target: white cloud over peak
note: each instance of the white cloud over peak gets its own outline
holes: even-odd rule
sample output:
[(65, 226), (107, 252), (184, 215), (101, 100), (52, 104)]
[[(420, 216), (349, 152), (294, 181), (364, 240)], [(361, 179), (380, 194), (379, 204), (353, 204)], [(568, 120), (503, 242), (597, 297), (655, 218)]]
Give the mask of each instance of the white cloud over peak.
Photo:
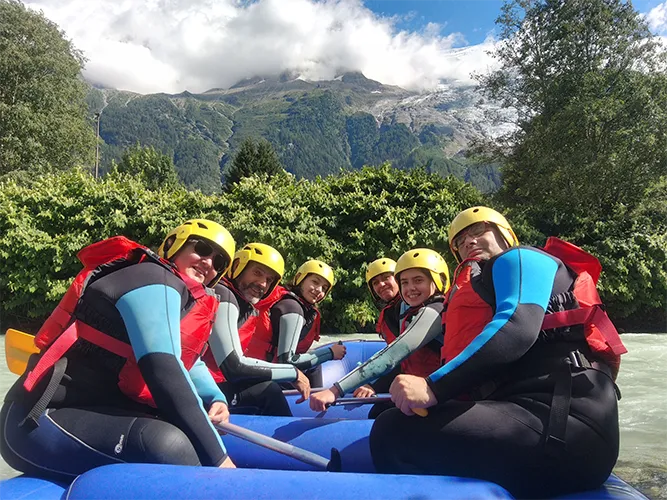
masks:
[(177, 93), (182, 91), (201, 92), (214, 87), (226, 88), (244, 78), (281, 73), (286, 70), (298, 71), (304, 79), (332, 79), (342, 71), (361, 71), (369, 78), (410, 89), (433, 88), (441, 79), (470, 84), (470, 71), (485, 71), (495, 63), (486, 52), (494, 45), (492, 37), (480, 45), (457, 49), (466, 43), (461, 33), (442, 35), (442, 26), (430, 22), (420, 33), (397, 30), (397, 18), (380, 17), (365, 7), (361, 0), (259, 0), (251, 2), (236, 0), (148, 0), (140, 2), (127, 0), (28, 0), (26, 6), (44, 12), (45, 16), (58, 24), (88, 60), (83, 74), (93, 83), (143, 93), (160, 92)]
[(650, 10), (645, 16), (651, 30), (655, 33), (661, 35), (667, 35), (667, 1)]

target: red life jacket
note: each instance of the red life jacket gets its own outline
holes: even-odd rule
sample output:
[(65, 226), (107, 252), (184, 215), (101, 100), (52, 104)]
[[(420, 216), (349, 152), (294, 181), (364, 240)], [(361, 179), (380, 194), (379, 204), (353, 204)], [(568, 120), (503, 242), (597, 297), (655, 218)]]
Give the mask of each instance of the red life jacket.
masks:
[(262, 310), (257, 322), (255, 332), (250, 341), (245, 353), (248, 357), (274, 362), (277, 360), (277, 346), (272, 345), (273, 331), (270, 318), (270, 309), (280, 300), (287, 295), (297, 299), (299, 303), (308, 308), (312, 307), (315, 317), (312, 326), (304, 338), (299, 341), (296, 350), (296, 354), (301, 354), (307, 352), (315, 341), (319, 340), (320, 336), (320, 314), (317, 308), (306, 303), (298, 296), (279, 285), (271, 295), (271, 301), (268, 301), (263, 305)]
[(118, 236), (89, 245), (76, 255), (85, 267), (77, 275), (58, 305), (42, 326), (35, 338), (35, 343), (42, 351), (40, 358), (24, 381), (24, 388), (30, 392), (54, 364), (63, 357), (72, 345), (81, 338), (126, 359), (119, 375), (119, 388), (127, 396), (136, 401), (155, 407), (154, 401), (138, 367), (131, 345), (102, 332), (74, 318), (74, 310), (86, 287), (91, 273), (105, 265), (105, 272), (146, 261), (153, 261), (168, 269), (184, 281), (196, 303), (180, 322), (181, 344), (181, 359), (186, 369), (190, 369), (205, 349), (218, 306), (218, 299), (213, 295), (207, 294), (204, 286), (179, 272), (167, 261), (160, 258), (147, 248), (122, 236)]
[[(441, 365), (439, 352), (431, 349), (427, 344), (411, 354), (401, 362), (401, 373), (406, 374), (413, 375), (425, 378), (439, 369)], [(416, 307), (410, 307), (406, 312), (401, 322), (400, 329), (400, 334), (403, 333), (409, 324), (410, 319), (412, 319), (424, 305)], [(397, 337), (391, 329), (387, 326), (382, 333), (384, 338), (388, 345), (395, 341)], [(382, 312), (378, 322), (378, 326), (383, 318)], [(386, 306), (391, 308), (391, 305)]]
[(400, 309), (401, 299), (400, 294), (397, 294), (380, 312), (376, 325), (376, 331), (384, 341), (385, 340), (389, 345), (390, 341), (386, 340), (392, 336), (394, 338), (400, 334), (399, 330), (395, 332), (394, 331), (386, 318), (387, 315), (393, 313), (396, 308)]
[(445, 339), (441, 352), (442, 363), (447, 363), (461, 353), (468, 345), (484, 328), (492, 320), (494, 313), (492, 307), (475, 292), (470, 282), (472, 269), (470, 265), (474, 260), (468, 259), (460, 263), (455, 272), (451, 287), (447, 296), (447, 302), (443, 318), (443, 330), (446, 324)]
[[(601, 271), (601, 266), (598, 259), (576, 246), (554, 237), (550, 237), (545, 246), (544, 251), (560, 260), (577, 275), (572, 292), (576, 300), (575, 308), (569, 310), (546, 314), (542, 324), (542, 330), (549, 330), (568, 326), (583, 325), (585, 339), (593, 354), (606, 362), (610, 366), (615, 379), (620, 365), (620, 355), (627, 352), (618, 333), (605, 312), (595, 286)], [(455, 273), (454, 284), (448, 296), (448, 306), (443, 318), (449, 332), (441, 352), (441, 356), (444, 363), (453, 359), (476, 337), (493, 318), (494, 312), (490, 304), (477, 294), (470, 283), (471, 266), (468, 264), (475, 259), (470, 259), (462, 262)]]
[[(257, 322), (259, 318), (258, 316), (254, 315), (248, 318), (238, 329), (238, 333), (241, 341), (242, 350), (249, 343), (255, 331)], [(211, 349), (207, 349), (202, 358), (212, 376), (216, 383), (221, 383), (227, 380), (226, 379), (216, 362)]]
[(573, 290), (574, 296), (578, 304), (578, 308), (545, 315), (542, 327), (543, 331), (568, 326), (583, 325), (585, 338), (593, 353), (605, 361), (612, 370), (614, 380), (620, 368), (620, 356), (627, 352), (617, 331), (604, 309), (596, 287), (602, 268), (597, 258), (577, 246), (555, 237), (549, 237), (543, 250), (556, 257), (577, 274)]

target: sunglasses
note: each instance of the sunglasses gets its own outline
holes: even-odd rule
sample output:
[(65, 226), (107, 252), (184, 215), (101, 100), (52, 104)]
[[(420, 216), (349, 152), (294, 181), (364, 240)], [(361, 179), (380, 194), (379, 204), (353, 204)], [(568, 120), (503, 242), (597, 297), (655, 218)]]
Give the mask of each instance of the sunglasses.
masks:
[(454, 238), (453, 243), (453, 247), (455, 251), (458, 251), (460, 247), (464, 244), (467, 237), (469, 236), (473, 238), (476, 238), (482, 235), (490, 229), (488, 223), (482, 221), (475, 223), (463, 230)]
[(210, 244), (205, 241), (199, 240), (190, 240), (194, 245), (194, 252), (201, 257), (207, 257), (214, 254), (213, 259), (212, 257), (213, 268), (219, 273), (225, 270), (227, 266), (228, 262), (226, 258), (220, 253)]

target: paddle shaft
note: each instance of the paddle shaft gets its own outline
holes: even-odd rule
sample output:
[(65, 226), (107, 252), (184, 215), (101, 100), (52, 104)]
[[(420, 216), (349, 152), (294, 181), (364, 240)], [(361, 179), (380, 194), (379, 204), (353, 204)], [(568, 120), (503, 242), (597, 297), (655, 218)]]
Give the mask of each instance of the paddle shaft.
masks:
[[(332, 406), (357, 405), (381, 403), (386, 402), (391, 402), (391, 397), (387, 395), (385, 396), (375, 396), (363, 398), (364, 397), (358, 398), (354, 397), (344, 398), (338, 398), (335, 402), (327, 404), (327, 407)], [(428, 410), (424, 408), (413, 408), (412, 411), (419, 416), (424, 417), (428, 415)]]
[(222, 431), (252, 443), (280, 453), (316, 467), (322, 470), (332, 470), (331, 461), (321, 456), (309, 451), (256, 432), (228, 422), (216, 424), (216, 428)]

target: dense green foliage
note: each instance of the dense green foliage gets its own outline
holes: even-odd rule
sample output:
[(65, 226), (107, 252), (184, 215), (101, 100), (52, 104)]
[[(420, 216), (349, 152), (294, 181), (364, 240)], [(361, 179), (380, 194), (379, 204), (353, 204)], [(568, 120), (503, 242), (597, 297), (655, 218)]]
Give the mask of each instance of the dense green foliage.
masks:
[(113, 171), (97, 182), (89, 174), (76, 170), (45, 176), (25, 185), (12, 181), (0, 183), (0, 294), (3, 298), (0, 313), (6, 322), (8, 318), (38, 321), (51, 311), (80, 267), (75, 255), (79, 249), (102, 238), (122, 234), (156, 248), (168, 230), (189, 217), (210, 217), (228, 228), (240, 244), (251, 240), (270, 243), (284, 254), (287, 264), (286, 277), (291, 277), (298, 266), (308, 258), (320, 258), (333, 265), (338, 283), (324, 305), (324, 328), (328, 331), (370, 330), (377, 315), (366, 289), (363, 274), (366, 262), (383, 255), (395, 258), (409, 248), (419, 246), (433, 247), (446, 256), (453, 270), (453, 261), (447, 250), (447, 224), (459, 210), (482, 201), (481, 196), (475, 189), (454, 178), (444, 179), (420, 170), (404, 172), (384, 166), (311, 181), (299, 180), (288, 174), (279, 174), (270, 179), (253, 177), (243, 179), (225, 194), (209, 196), (181, 188), (148, 190), (140, 178)]
[(509, 209), (509, 217), (520, 215), (544, 235), (558, 235), (598, 254), (605, 268), (602, 285), (605, 298), (618, 317), (643, 318), (655, 325), (664, 317), (667, 294), (667, 225), (662, 207), (667, 205), (664, 181), (667, 170), (667, 75), (665, 71), (665, 54), (650, 33), (642, 16), (627, 2), (620, 0), (515, 0), (506, 2), (499, 20), (503, 39), (495, 55), (503, 65), (499, 70), (481, 79), (483, 91), (517, 110), (516, 132), (492, 148), (496, 160), (501, 162), (503, 184), (497, 199)]
[[(209, 103), (183, 97), (160, 95), (141, 96), (125, 92), (110, 91), (103, 94), (108, 101), (101, 114), (100, 134), (106, 145), (102, 149), (102, 165), (108, 170), (112, 161), (120, 159), (125, 149), (138, 143), (144, 146), (150, 146), (173, 158), (179, 177), (186, 186), (207, 193), (220, 192), (220, 159), (227, 146), (226, 141), (231, 135), (232, 122), (226, 115), (230, 110), (222, 103)], [(99, 99), (91, 99), (99, 107)], [(99, 90), (92, 90), (93, 95), (99, 94)]]
[(179, 180), (172, 159), (168, 156), (157, 151), (152, 147), (142, 147), (138, 145), (127, 150), (118, 164), (113, 163), (112, 170), (121, 173), (125, 173), (138, 178), (149, 190), (165, 189), (172, 189), (178, 186)]
[(486, 89), (494, 96), (519, 109), (518, 131), (515, 135), (515, 147), (509, 152), (503, 170), (503, 189), (500, 196), (511, 206), (529, 205), (536, 221), (550, 220), (555, 213), (558, 227), (546, 226), (545, 231), (569, 230), (577, 226), (580, 218), (606, 216), (621, 206), (631, 209), (638, 204), (645, 189), (667, 170), (667, 76), (664, 72), (663, 55), (652, 40), (645, 22), (631, 5), (620, 0), (531, 1), (521, 0), (507, 3), (501, 22), (506, 38), (497, 55), (505, 67), (485, 80)]
[(86, 86), (78, 77), (83, 64), (82, 56), (63, 35), (56, 25), (45, 18), (42, 14), (28, 9), (17, 0), (0, 0), (0, 175), (16, 171), (28, 171), (33, 175), (37, 170), (66, 169), (77, 164), (91, 164), (95, 149), (93, 128), (86, 118)]
[(255, 141), (251, 138), (246, 138), (235, 155), (227, 172), (225, 178), (225, 182), (228, 187), (239, 182), (241, 179), (254, 175), (272, 177), (277, 174), (284, 171), (279, 159), (271, 144), (267, 141), (262, 139)]

